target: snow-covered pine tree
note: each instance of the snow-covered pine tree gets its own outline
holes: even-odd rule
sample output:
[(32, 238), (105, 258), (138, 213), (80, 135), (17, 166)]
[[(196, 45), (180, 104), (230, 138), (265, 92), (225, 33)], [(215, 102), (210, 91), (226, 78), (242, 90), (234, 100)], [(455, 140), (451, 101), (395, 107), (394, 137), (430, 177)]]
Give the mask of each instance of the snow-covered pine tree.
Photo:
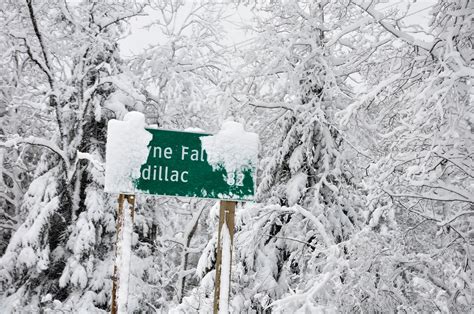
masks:
[(121, 69), (117, 44), (123, 21), (137, 14), (141, 7), (123, 2), (112, 3), (84, 2), (72, 4), (52, 1), (37, 3), (29, 0), (24, 2), (9, 1), (2, 12), (10, 14), (3, 21), (3, 35), (8, 36), (15, 46), (11, 51), (23, 66), (22, 71), (17, 72), (25, 97), (12, 99), (10, 106), (14, 108), (28, 104), (44, 120), (39, 122), (46, 126), (28, 137), (10, 136), (1, 144), (6, 149), (24, 145), (43, 147), (42, 155), (37, 163), (34, 178), (23, 198), (20, 211), (25, 215), (0, 261), (0, 277), (4, 310), (37, 311), (39, 307), (63, 310), (81, 309), (88, 310), (106, 309), (109, 303), (112, 245), (114, 226), (114, 206), (102, 192), (104, 148), (107, 119), (120, 116), (128, 108), (135, 109), (135, 104), (143, 100), (134, 90), (133, 86)]
[[(249, 47), (244, 66), (240, 67), (241, 81), (236, 83), (241, 90), (234, 91), (235, 99), (241, 101), (246, 110), (260, 108), (256, 120), (260, 119), (261, 126), (268, 124), (269, 141), (263, 143), (263, 174), (258, 190), (259, 205), (245, 205), (237, 211), (237, 231), (235, 241), (236, 264), (234, 268), (232, 307), (235, 312), (255, 311), (260, 312), (267, 311), (272, 303), (291, 293), (292, 290), (314, 292), (306, 301), (322, 303), (320, 310), (335, 303), (323, 291), (331, 291), (337, 280), (344, 281), (344, 274), (332, 260), (344, 253), (343, 242), (360, 227), (363, 197), (356, 187), (348, 158), (347, 145), (333, 125), (334, 112), (347, 104), (347, 98), (341, 90), (346, 87), (335, 75), (330, 58), (325, 50), (321, 8), (322, 3), (274, 1), (263, 5), (256, 5), (259, 11), (256, 15), (258, 36)], [(205, 310), (206, 300), (212, 299), (213, 249), (215, 243), (211, 241), (203, 254), (198, 270), (203, 277), (201, 287), (182, 305), (197, 310), (198, 306)], [(280, 118), (277, 123), (269, 121), (265, 114), (270, 110), (280, 110)], [(321, 281), (327, 285), (320, 289), (320, 296), (312, 289)], [(305, 306), (305, 298), (293, 306), (297, 309)], [(289, 311), (293, 305), (285, 303), (284, 311)], [(327, 11), (336, 10), (337, 6), (328, 5)]]

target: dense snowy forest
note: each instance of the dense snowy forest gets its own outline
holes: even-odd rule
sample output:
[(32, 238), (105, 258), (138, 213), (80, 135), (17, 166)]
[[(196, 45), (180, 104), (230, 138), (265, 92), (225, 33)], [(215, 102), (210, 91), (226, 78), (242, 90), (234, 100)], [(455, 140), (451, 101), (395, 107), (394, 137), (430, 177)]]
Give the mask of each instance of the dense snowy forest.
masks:
[[(431, 0), (424, 8), (413, 10), (416, 1), (350, 0), (187, 1), (181, 0), (114, 1), (88, 0), (2, 0), (0, 10), (0, 313), (73, 312), (110, 312), (115, 245), (117, 194), (104, 192), (105, 147), (108, 120), (121, 119), (131, 110), (144, 113), (147, 125), (174, 130), (198, 128), (215, 134), (226, 119), (239, 122), (260, 138), (256, 201), (237, 204), (229, 311), (233, 313), (399, 313), (467, 313), (473, 310), (474, 178), (473, 38), (474, 3), (467, 0)], [(212, 200), (139, 195), (136, 200), (128, 294), (128, 312), (212, 313), (219, 204)], [(147, 48), (132, 55), (123, 54), (122, 39), (141, 30), (132, 26), (137, 19), (147, 19), (153, 35)], [(246, 36), (240, 42), (232, 44), (230, 26)], [(416, 24), (416, 16), (422, 14), (430, 18), (426, 25)], [(244, 11), (245, 19), (234, 19)]]

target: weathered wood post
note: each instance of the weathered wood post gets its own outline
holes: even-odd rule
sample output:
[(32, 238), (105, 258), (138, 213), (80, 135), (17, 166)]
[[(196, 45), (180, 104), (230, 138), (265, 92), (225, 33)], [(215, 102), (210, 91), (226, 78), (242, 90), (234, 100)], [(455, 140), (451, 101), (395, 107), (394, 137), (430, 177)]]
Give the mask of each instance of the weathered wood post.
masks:
[[(235, 220), (235, 215), (236, 201), (220, 201), (219, 223), (218, 232), (218, 241), (216, 261), (215, 286), (214, 303), (213, 312), (215, 314), (219, 313), (219, 309), (228, 309), (228, 305), (230, 290), (231, 268), (232, 260), (233, 244)], [(230, 250), (226, 253), (231, 257), (227, 260), (223, 260), (223, 236), (222, 232), (225, 227), (226, 233), (228, 229), (230, 240), (230, 247), (224, 247), (224, 250)], [(228, 284), (221, 286), (224, 280)], [(220, 304), (225, 301), (228, 304)], [(222, 277), (226, 275), (226, 278)]]
[[(129, 205), (130, 215), (132, 227), (132, 233), (133, 231), (134, 212), (135, 200), (135, 196), (131, 195), (119, 194), (118, 201), (118, 205), (116, 227), (116, 237), (115, 260), (114, 269), (113, 273), (112, 282), (112, 294), (111, 309), (111, 313), (114, 314), (118, 313), (119, 307), (118, 297), (117, 293), (119, 289), (120, 285), (121, 278), (128, 281), (128, 278), (122, 278), (120, 275), (119, 269), (123, 267), (123, 258), (122, 250), (124, 249), (131, 250), (131, 247), (123, 248), (123, 243), (122, 243), (124, 228), (125, 219), (124, 206), (125, 199)], [(124, 309), (120, 309), (122, 313)]]

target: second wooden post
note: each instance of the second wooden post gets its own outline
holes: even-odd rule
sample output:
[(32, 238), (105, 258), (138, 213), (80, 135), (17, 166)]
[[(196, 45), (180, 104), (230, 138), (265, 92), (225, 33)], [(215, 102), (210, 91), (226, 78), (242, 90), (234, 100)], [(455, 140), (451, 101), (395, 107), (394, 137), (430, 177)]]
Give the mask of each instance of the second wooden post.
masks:
[(216, 262), (215, 288), (213, 313), (215, 314), (219, 313), (220, 308), (224, 312), (228, 312), (228, 304), (230, 292), (230, 284), (232, 257), (235, 219), (235, 215), (236, 201), (220, 201), (219, 223), (218, 232), (218, 241)]

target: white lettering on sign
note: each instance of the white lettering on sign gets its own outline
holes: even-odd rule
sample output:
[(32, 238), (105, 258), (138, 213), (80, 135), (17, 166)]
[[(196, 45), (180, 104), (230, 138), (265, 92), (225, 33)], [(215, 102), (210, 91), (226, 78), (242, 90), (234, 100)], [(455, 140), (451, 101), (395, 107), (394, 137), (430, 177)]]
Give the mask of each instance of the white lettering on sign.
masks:
[(205, 154), (204, 149), (199, 150), (197, 149), (191, 149), (189, 152), (189, 147), (185, 146), (182, 146), (181, 151), (181, 160), (185, 160), (189, 154), (189, 159), (192, 161), (198, 161), (205, 162)]
[(188, 150), (190, 148), (186, 146), (182, 146), (181, 160), (184, 160), (184, 157), (188, 154)]
[(154, 165), (149, 165), (142, 169), (141, 178), (144, 180), (162, 181), (179, 182), (187, 183), (188, 181), (187, 177), (189, 173), (187, 171), (171, 170), (166, 166), (158, 165), (160, 166)]
[(192, 161), (196, 161), (199, 160), (199, 154), (198, 150), (192, 150), (192, 152), (190, 158)]
[[(177, 182), (188, 183), (189, 175), (189, 171), (178, 170), (170, 169), (169, 166), (163, 165), (148, 165), (141, 169), (141, 179), (148, 181)], [(195, 161), (206, 162), (206, 154), (204, 149), (191, 149), (187, 146), (181, 146), (181, 161)], [(166, 147), (154, 146), (149, 148), (150, 155), (155, 159), (165, 159), (169, 160), (173, 158), (173, 151), (172, 147)], [(229, 186), (244, 186), (244, 181), (245, 175), (241, 172), (236, 172), (234, 173), (230, 173), (223, 177)]]
[(171, 159), (172, 151), (173, 150), (169, 147), (166, 147), (164, 151), (164, 157), (167, 159)]
[(185, 182), (189, 182), (188, 181), (187, 177), (185, 180), (185, 174), (186, 176), (188, 175), (188, 171), (183, 171), (181, 174), (181, 178), (180, 178), (182, 182), (187, 183)]
[(160, 159), (164, 157), (166, 159), (171, 159), (172, 157), (173, 151), (171, 147), (165, 147), (163, 150), (163, 148), (159, 146), (155, 146), (155, 147), (149, 149), (153, 151), (153, 158), (158, 158)]
[(236, 185), (239, 186), (244, 186), (243, 182), (244, 178), (244, 174), (240, 172), (239, 172), (237, 176)]
[(238, 172), (237, 175), (234, 173), (228, 173), (227, 176), (227, 181), (226, 179), (227, 184), (231, 185), (232, 186), (243, 186), (244, 174), (240, 172)]

